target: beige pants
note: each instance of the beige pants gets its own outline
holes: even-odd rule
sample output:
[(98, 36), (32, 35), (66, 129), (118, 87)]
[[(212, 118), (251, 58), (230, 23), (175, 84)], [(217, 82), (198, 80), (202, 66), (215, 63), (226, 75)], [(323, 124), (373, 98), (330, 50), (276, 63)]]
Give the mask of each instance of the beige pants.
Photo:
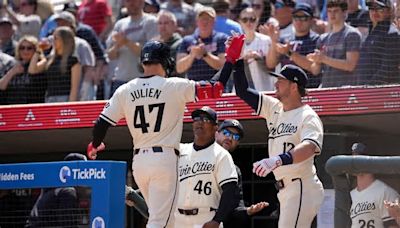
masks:
[(178, 158), (173, 148), (167, 148), (163, 147), (163, 152), (153, 152), (152, 148), (141, 148), (139, 153), (134, 156), (132, 165), (133, 175), (138, 186), (147, 204), (149, 212), (149, 218), (146, 228), (154, 228), (173, 227), (174, 214), (173, 216), (174, 208), (174, 204), (177, 187), (177, 168)]
[(280, 203), (280, 207), (279, 228), (310, 228), (311, 224), (319, 209), (323, 201), (324, 197), (324, 192), (322, 183), (319, 180), (317, 176), (311, 177), (298, 179), (285, 183), (285, 188), (281, 189), (278, 194), (278, 198)]
[[(215, 211), (210, 211), (209, 207), (204, 209), (200, 209), (198, 214), (196, 215), (184, 215), (179, 213), (177, 209), (176, 208), (174, 213), (175, 215), (175, 228), (202, 228), (203, 224), (211, 220), (215, 215)], [(222, 224), (220, 224), (219, 228), (223, 228)]]

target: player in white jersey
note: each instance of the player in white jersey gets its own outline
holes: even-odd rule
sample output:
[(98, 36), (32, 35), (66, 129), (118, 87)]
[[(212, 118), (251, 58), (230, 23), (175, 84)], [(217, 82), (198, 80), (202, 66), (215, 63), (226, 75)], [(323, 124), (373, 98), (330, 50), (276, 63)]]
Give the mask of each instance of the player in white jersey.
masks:
[[(396, 223), (395, 219), (390, 216), (388, 209), (384, 206), (384, 201), (394, 201), (399, 198), (399, 194), (392, 188), (383, 182), (375, 178), (374, 174), (368, 173), (360, 173), (356, 175), (357, 181), (357, 187), (350, 192), (352, 203), (350, 211), (350, 217), (352, 221), (352, 228), (362, 228), (366, 227), (383, 228), (395, 228), (399, 227)], [(352, 147), (352, 151), (353, 155), (368, 155), (364, 144), (360, 143), (355, 143)]]
[[(173, 225), (172, 216), (174, 198), (176, 194), (177, 176), (178, 150), (182, 133), (185, 104), (195, 100), (197, 84), (193, 81), (180, 78), (166, 78), (174, 68), (173, 60), (170, 58), (169, 47), (157, 41), (149, 41), (142, 47), (141, 60), (145, 76), (134, 79), (118, 88), (116, 92), (105, 106), (96, 123), (93, 132), (93, 141), (87, 146), (88, 158), (95, 159), (98, 151), (102, 150), (106, 147), (102, 142), (109, 126), (115, 126), (121, 118), (125, 118), (133, 140), (134, 148), (134, 156), (132, 165), (133, 175), (138, 186), (148, 206), (149, 216), (147, 227), (156, 228)], [(225, 85), (227, 79), (221, 79)]]
[(217, 129), (217, 112), (206, 106), (192, 112), (194, 140), (194, 143), (182, 144), (180, 148), (181, 153), (179, 161), (178, 178), (179, 192), (177, 202), (177, 208), (175, 212), (175, 228), (188, 228), (201, 227), (206, 228), (219, 227), (221, 224), (239, 203), (239, 190), (237, 185), (238, 179), (237, 172), (230, 153), (221, 146), (215, 140), (215, 133)]
[(279, 190), (278, 197), (280, 204), (279, 228), (310, 227), (322, 203), (324, 195), (323, 186), (316, 174), (316, 170), (313, 164), (315, 155), (321, 152), (323, 137), (323, 126), (318, 116), (310, 106), (302, 103), (301, 97), (307, 94), (305, 88), (308, 78), (304, 71), (295, 65), (285, 65), (279, 73), (270, 73), (278, 79), (275, 84), (276, 92), (276, 98), (261, 93), (248, 87), (245, 73), (243, 60), (238, 60), (235, 65), (234, 80), (237, 95), (253, 108), (260, 115), (266, 119), (269, 132), (268, 143), (269, 158), (253, 163), (253, 171), (256, 175), (264, 177), (273, 170)]

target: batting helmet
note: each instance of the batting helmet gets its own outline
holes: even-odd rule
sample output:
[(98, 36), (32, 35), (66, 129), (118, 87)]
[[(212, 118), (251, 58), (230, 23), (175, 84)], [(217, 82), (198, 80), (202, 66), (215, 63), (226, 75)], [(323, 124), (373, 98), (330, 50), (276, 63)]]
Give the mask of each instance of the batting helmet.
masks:
[(157, 63), (161, 64), (166, 72), (167, 75), (169, 75), (174, 71), (175, 67), (175, 63), (174, 59), (170, 56), (170, 47), (165, 44), (161, 42), (157, 41), (148, 41), (143, 47), (141, 53), (141, 63), (144, 64), (153, 64)]

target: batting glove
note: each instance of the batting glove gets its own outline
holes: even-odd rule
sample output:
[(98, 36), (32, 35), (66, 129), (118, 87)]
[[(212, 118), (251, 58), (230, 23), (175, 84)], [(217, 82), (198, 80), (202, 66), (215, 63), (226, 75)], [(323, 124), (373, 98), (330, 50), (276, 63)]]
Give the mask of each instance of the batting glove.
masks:
[(234, 35), (230, 40), (230, 42), (228, 42), (228, 47), (226, 48), (225, 55), (226, 61), (234, 64), (240, 57), (244, 43), (245, 37), (244, 33), (240, 35)]
[(282, 161), (280, 157), (279, 156), (275, 156), (275, 157), (264, 159), (261, 160), (254, 163), (253, 164), (253, 174), (254, 172), (257, 176), (264, 177), (268, 175), (268, 174), (278, 167), (282, 165)]
[(92, 142), (90, 142), (87, 147), (87, 156), (89, 159), (94, 160), (97, 158), (97, 152), (101, 151), (105, 149), (105, 144), (102, 142), (96, 149), (93, 145)]

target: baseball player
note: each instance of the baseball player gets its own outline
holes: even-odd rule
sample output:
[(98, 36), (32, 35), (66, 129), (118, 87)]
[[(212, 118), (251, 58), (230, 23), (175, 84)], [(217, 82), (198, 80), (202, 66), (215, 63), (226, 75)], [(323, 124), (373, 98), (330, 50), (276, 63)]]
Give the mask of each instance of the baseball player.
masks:
[[(164, 227), (168, 224), (172, 226), (171, 220), (177, 180), (178, 150), (182, 132), (185, 103), (194, 101), (196, 93), (200, 87), (193, 81), (180, 78), (166, 78), (174, 70), (174, 63), (170, 55), (169, 47), (157, 41), (149, 41), (142, 47), (141, 60), (145, 76), (134, 79), (120, 87), (105, 106), (95, 124), (93, 132), (93, 140), (87, 147), (88, 158), (95, 159), (98, 151), (104, 150), (105, 146), (103, 140), (110, 125), (115, 126), (121, 118), (125, 118), (133, 140), (134, 148), (134, 156), (132, 165), (133, 175), (138, 186), (148, 206), (149, 216), (147, 227)], [(221, 84), (225, 85), (228, 78), (220, 77), (221, 83), (216, 83), (214, 88), (222, 91)]]
[[(224, 228), (245, 227), (251, 227), (251, 222), (250, 217), (263, 209), (269, 205), (267, 202), (261, 202), (252, 205), (248, 207), (245, 206), (243, 198), (242, 177), (241, 172), (239, 167), (235, 165), (236, 170), (238, 174), (238, 187), (240, 191), (240, 199), (238, 207), (234, 210), (232, 214), (223, 222)], [(220, 124), (217, 132), (216, 133), (216, 140), (218, 144), (219, 144), (232, 154), (239, 144), (241, 139), (244, 137), (244, 131), (243, 127), (239, 121), (235, 119), (226, 119)]]
[(194, 143), (181, 144), (180, 149), (181, 153), (179, 161), (178, 177), (179, 193), (177, 201), (177, 208), (175, 212), (175, 228), (190, 228), (201, 227), (205, 228), (220, 227), (221, 224), (238, 204), (239, 200), (238, 188), (237, 184), (238, 178), (232, 158), (228, 151), (215, 142), (215, 133), (217, 129), (217, 115), (214, 110), (206, 106), (192, 112), (194, 140)]
[[(398, 199), (399, 195), (395, 190), (383, 182), (375, 178), (374, 174), (368, 173), (360, 173), (356, 175), (357, 185), (350, 193), (352, 201), (350, 212), (350, 216), (352, 221), (352, 228), (372, 227), (377, 228), (394, 228), (400, 227), (396, 224), (396, 220), (389, 215), (389, 211), (384, 204), (384, 200), (393, 201)], [(367, 149), (365, 145), (361, 143), (354, 143), (352, 147), (352, 155), (368, 155)]]
[(235, 65), (234, 80), (237, 95), (255, 110), (257, 114), (265, 118), (269, 132), (268, 139), (268, 147), (269, 157), (253, 163), (253, 171), (256, 175), (264, 177), (272, 171), (277, 181), (276, 185), (279, 190), (278, 197), (280, 204), (280, 216), (278, 225), (282, 228), (301, 227), (310, 227), (312, 222), (318, 211), (323, 200), (324, 194), (323, 186), (316, 174), (313, 157), (321, 152), (323, 137), (323, 125), (318, 116), (310, 106), (302, 103), (301, 97), (306, 95), (305, 87), (308, 79), (304, 71), (299, 67), (292, 65), (284, 65), (279, 73), (270, 73), (278, 79), (275, 84), (276, 92), (276, 98), (264, 94), (247, 87), (248, 83), (244, 71), (244, 65), (243, 60), (238, 60)]

